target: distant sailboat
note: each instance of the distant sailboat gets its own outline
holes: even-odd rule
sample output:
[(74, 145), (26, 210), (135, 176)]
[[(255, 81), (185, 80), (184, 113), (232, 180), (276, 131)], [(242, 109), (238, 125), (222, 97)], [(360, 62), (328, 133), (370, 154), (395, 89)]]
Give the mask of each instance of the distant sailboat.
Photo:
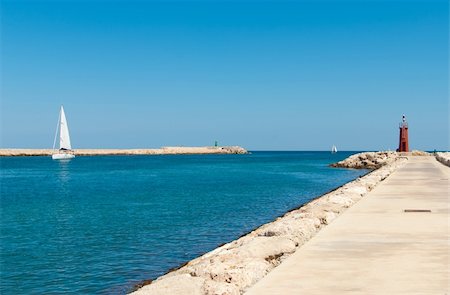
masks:
[(331, 151), (331, 153), (337, 153), (337, 147), (334, 145), (333, 144)]
[(70, 139), (67, 121), (66, 118), (63, 106), (61, 106), (59, 117), (54, 140), (53, 149), (55, 151), (56, 140), (58, 133), (59, 129), (59, 149), (56, 153), (52, 154), (52, 159), (57, 160), (74, 158), (76, 156), (72, 152), (71, 144)]

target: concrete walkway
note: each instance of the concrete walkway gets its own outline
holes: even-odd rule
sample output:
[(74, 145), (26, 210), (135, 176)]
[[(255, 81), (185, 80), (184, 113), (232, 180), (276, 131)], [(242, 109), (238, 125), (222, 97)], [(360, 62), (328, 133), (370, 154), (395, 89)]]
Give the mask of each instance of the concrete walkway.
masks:
[[(311, 294), (450, 294), (449, 259), (450, 246), (449, 221), (449, 190), (450, 168), (436, 161), (434, 157), (409, 157), (408, 163), (396, 171), (360, 201), (345, 212), (255, 285), (247, 291), (246, 295)], [(405, 209), (424, 209), (432, 212), (414, 213), (404, 212)]]

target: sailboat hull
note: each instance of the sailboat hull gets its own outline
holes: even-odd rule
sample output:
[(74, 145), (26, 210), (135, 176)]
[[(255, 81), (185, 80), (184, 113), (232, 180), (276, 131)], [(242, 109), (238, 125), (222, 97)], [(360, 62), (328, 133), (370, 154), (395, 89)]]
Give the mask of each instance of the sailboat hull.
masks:
[(75, 155), (66, 153), (56, 153), (58, 154), (53, 154), (52, 157), (53, 160), (58, 160), (71, 159), (75, 157)]

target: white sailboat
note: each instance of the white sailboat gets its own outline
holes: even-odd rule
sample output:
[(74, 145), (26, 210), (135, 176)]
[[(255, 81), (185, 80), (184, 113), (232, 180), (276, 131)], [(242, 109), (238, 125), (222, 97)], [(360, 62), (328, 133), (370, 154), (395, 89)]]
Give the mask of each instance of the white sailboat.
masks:
[[(72, 151), (69, 133), (68, 126), (63, 106), (61, 106), (58, 122), (58, 124), (56, 129), (53, 147), (54, 152), (52, 155), (52, 159), (56, 160), (69, 159), (74, 158), (75, 156)], [(58, 133), (59, 130), (59, 150), (55, 151), (56, 140)]]
[(331, 151), (331, 153), (337, 153), (337, 147), (334, 145), (333, 144)]

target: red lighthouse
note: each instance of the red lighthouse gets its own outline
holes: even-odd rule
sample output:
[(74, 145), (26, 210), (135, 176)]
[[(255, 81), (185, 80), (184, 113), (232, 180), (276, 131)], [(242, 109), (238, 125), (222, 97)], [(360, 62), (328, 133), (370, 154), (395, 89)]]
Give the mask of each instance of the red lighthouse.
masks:
[(408, 123), (406, 122), (406, 118), (403, 114), (402, 121), (399, 125), (400, 132), (399, 141), (399, 146), (397, 150), (399, 152), (407, 152), (409, 151), (408, 136)]

